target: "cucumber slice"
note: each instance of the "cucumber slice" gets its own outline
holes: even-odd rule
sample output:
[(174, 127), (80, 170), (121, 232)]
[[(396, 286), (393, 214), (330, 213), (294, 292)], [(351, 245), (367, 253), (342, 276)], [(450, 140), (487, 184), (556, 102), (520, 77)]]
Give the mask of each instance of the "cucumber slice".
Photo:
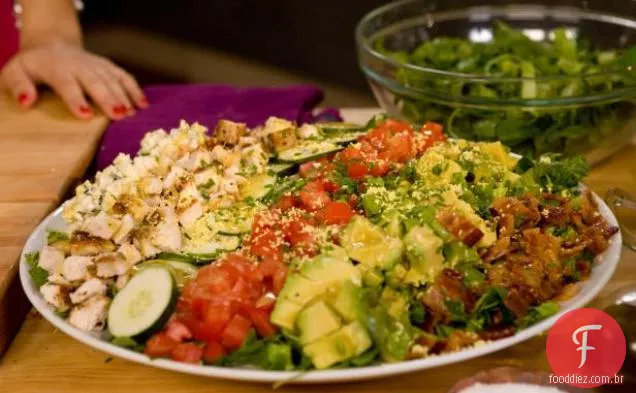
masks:
[(108, 314), (108, 328), (113, 337), (128, 337), (133, 338), (149, 336), (163, 327), (173, 312), (178, 294), (176, 290), (176, 283), (170, 271), (162, 266), (156, 265), (142, 270), (135, 275), (122, 290), (118, 292), (111, 304)]
[(265, 196), (273, 186), (276, 181), (276, 177), (265, 173), (248, 178), (246, 182), (241, 185), (240, 190), (241, 199), (251, 198), (254, 200), (258, 200)]
[(196, 265), (188, 262), (169, 260), (156, 259), (144, 262), (137, 267), (138, 272), (144, 269), (154, 266), (159, 265), (168, 269), (172, 273), (178, 288), (181, 289), (185, 284), (196, 276), (198, 269)]
[(292, 163), (271, 163), (268, 165), (268, 169), (275, 174), (279, 176), (283, 176), (291, 174), (295, 172), (295, 169), (296, 165)]
[(333, 134), (335, 135), (325, 140), (328, 142), (330, 142), (336, 144), (348, 144), (357, 141), (358, 137), (362, 136), (366, 134), (366, 130), (365, 132), (354, 132), (338, 134)]
[(256, 213), (257, 207), (246, 204), (239, 204), (232, 207), (218, 210), (208, 216), (207, 226), (214, 232), (225, 235), (238, 235), (249, 232), (251, 228), (253, 219)]
[(301, 163), (322, 157), (323, 156), (336, 152), (343, 149), (342, 146), (326, 141), (314, 142), (304, 143), (293, 148), (284, 151), (277, 156), (279, 161), (292, 163)]
[(218, 258), (219, 254), (218, 253), (212, 254), (193, 254), (189, 253), (183, 254), (167, 252), (162, 252), (155, 257), (158, 259), (171, 261), (175, 261), (200, 265), (206, 264)]
[(232, 251), (236, 249), (240, 246), (241, 240), (240, 236), (216, 234), (213, 239), (199, 244), (186, 244), (182, 249), (183, 253), (160, 253), (156, 259), (163, 259), (174, 260), (197, 264), (205, 264), (217, 259), (223, 254), (228, 251)]
[(358, 124), (353, 123), (341, 122), (325, 122), (321, 123), (316, 123), (315, 125), (320, 128), (323, 132), (328, 133), (355, 132), (364, 130), (364, 127)]

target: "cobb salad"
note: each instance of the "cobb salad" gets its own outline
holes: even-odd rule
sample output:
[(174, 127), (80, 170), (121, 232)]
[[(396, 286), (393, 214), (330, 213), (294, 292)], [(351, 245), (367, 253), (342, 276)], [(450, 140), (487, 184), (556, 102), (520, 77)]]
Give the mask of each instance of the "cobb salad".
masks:
[(32, 278), (46, 301), (72, 326), (87, 331), (105, 331), (112, 343), (150, 356), (220, 366), (253, 366), (273, 370), (301, 370), (351, 367), (434, 356), (506, 337), (559, 311), (558, 300), (573, 294), (575, 283), (586, 278), (616, 229), (601, 217), (592, 195), (578, 184), (588, 171), (584, 159), (546, 155), (536, 160), (511, 156), (503, 144), (446, 139), (438, 123), (417, 125), (379, 116), (362, 126), (340, 122), (298, 126), (284, 119), (270, 118), (263, 126), (250, 130), (243, 124), (222, 120), (210, 137), (203, 126), (183, 123), (169, 133), (161, 130), (146, 134), (137, 157), (120, 156), (91, 182), (81, 184), (62, 210), (69, 231), (50, 230), (46, 247), (26, 256)]

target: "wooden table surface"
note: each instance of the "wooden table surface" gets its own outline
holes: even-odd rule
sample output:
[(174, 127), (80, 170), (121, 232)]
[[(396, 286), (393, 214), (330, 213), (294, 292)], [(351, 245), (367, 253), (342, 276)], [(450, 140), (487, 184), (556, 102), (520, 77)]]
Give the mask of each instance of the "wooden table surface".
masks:
[[(144, 366), (108, 356), (72, 339), (56, 329), (35, 312), (31, 312), (5, 356), (0, 361), (0, 392), (59, 392), (78, 393), (82, 392), (106, 393), (134, 391), (139, 393), (176, 392), (254, 393), (271, 391), (271, 386), (224, 381), (180, 374)], [(42, 215), (54, 206), (66, 183), (55, 182), (49, 174), (62, 171), (62, 167), (70, 173), (66, 179), (76, 176), (79, 166), (85, 164), (97, 140), (98, 131), (103, 125), (58, 120), (56, 116), (49, 120), (54, 127), (41, 127), (51, 111), (56, 112), (58, 107), (53, 103), (32, 114), (3, 116), (0, 125), (0, 157), (5, 166), (0, 167), (0, 177), (14, 182), (21, 175), (34, 176), (34, 181), (10, 186), (26, 190), (7, 192), (5, 180), (0, 188), (0, 245), (14, 252), (9, 259), (2, 253), (0, 268), (10, 260), (15, 260), (24, 238)], [(410, 391), (445, 392), (458, 380), (489, 368), (508, 365), (550, 371), (545, 355), (545, 336), (540, 336), (508, 349), (481, 358), (422, 372), (363, 383), (322, 386), (283, 386), (280, 391), (319, 392), (327, 389), (331, 392), (344, 392), (355, 389), (360, 391), (381, 393)], [(636, 195), (636, 146), (631, 146), (593, 170), (587, 181), (594, 191), (603, 195), (608, 188), (618, 185)], [(624, 249), (622, 258), (614, 277), (591, 306), (598, 305), (601, 298), (624, 285), (636, 283), (636, 253)], [(31, 138), (21, 136), (28, 131), (51, 143), (50, 147), (31, 145)], [(85, 162), (69, 160), (79, 149), (75, 144), (84, 146)], [(7, 233), (9, 227), (19, 227), (19, 234)], [(15, 144), (15, 149), (4, 148), (7, 140)], [(0, 112), (8, 109), (7, 104), (0, 101)], [(12, 161), (13, 169), (9, 171), (6, 166), (9, 157)], [(73, 143), (73, 150), (63, 142)], [(350, 114), (361, 116), (360, 112)], [(56, 172), (50, 170), (55, 165)]]
[(0, 93), (0, 357), (30, 307), (16, 279), (18, 258), (26, 238), (45, 215), (59, 204), (69, 186), (82, 176), (92, 159), (95, 149), (108, 122), (105, 117), (97, 117), (90, 121), (74, 120), (61, 102), (49, 94), (44, 94), (35, 108), (28, 111), (20, 111), (13, 98)]

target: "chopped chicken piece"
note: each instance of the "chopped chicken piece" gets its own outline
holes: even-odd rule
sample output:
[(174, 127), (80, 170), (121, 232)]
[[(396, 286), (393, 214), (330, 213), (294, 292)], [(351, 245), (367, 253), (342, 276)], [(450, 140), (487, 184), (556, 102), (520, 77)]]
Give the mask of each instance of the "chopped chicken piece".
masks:
[(125, 259), (127, 263), (131, 266), (135, 265), (142, 260), (142, 256), (140, 252), (134, 245), (128, 243), (120, 246), (120, 247), (116, 252), (121, 255), (123, 259)]
[(64, 253), (56, 248), (51, 246), (45, 246), (40, 253), (39, 262), (39, 266), (46, 270), (51, 274), (58, 273), (62, 270), (62, 266), (64, 261)]
[(117, 277), (115, 284), (115, 287), (119, 290), (123, 289), (130, 279), (131, 277), (130, 271), (129, 273), (124, 274)]
[(98, 295), (92, 297), (85, 302), (72, 309), (68, 319), (69, 324), (84, 331), (101, 331), (105, 327), (108, 308), (110, 302), (109, 298), (103, 295)]
[(71, 306), (68, 293), (68, 288), (63, 286), (51, 283), (46, 283), (40, 287), (40, 292), (47, 303), (53, 306), (57, 311), (64, 312), (68, 310)]
[(127, 214), (121, 219), (121, 225), (119, 229), (113, 237), (113, 241), (118, 244), (124, 243), (128, 238), (135, 226), (135, 220), (131, 215)]
[(204, 210), (202, 205), (199, 201), (195, 201), (188, 207), (179, 211), (179, 221), (182, 226), (187, 226), (193, 223), (200, 217), (204, 214)]
[(74, 234), (70, 242), (70, 251), (72, 255), (87, 256), (92, 256), (107, 252), (113, 252), (116, 248), (115, 244), (109, 240), (92, 237), (80, 232)]
[[(296, 127), (290, 122), (282, 120), (286, 124), (278, 124), (278, 121), (275, 125), (270, 127), (269, 125), (271, 118), (266, 122), (265, 133), (267, 142), (275, 152), (280, 153), (297, 145), (296, 131)], [(281, 119), (277, 119), (275, 120), (281, 121)]]
[(59, 240), (55, 242), (50, 244), (50, 246), (58, 250), (64, 254), (70, 254), (70, 241), (68, 240)]
[(101, 212), (94, 216), (87, 218), (84, 222), (82, 226), (82, 230), (92, 236), (97, 237), (104, 239), (110, 239), (114, 234), (120, 226), (120, 222), (113, 218), (108, 216), (105, 212), (101, 211)]
[(220, 183), (221, 179), (215, 168), (209, 168), (205, 170), (194, 175), (195, 184), (200, 187), (205, 188), (208, 192), (212, 192), (218, 188), (218, 184)]
[(171, 170), (164, 180), (163, 183), (163, 188), (166, 189), (171, 189), (177, 182), (180, 178), (187, 174), (187, 172), (182, 168), (177, 166), (173, 166)]
[(318, 128), (314, 125), (310, 124), (304, 124), (298, 129), (298, 133), (301, 139), (308, 139), (313, 137), (317, 137), (319, 136), (319, 132)]
[(105, 295), (107, 290), (107, 286), (98, 278), (93, 278), (87, 281), (86, 281), (78, 288), (70, 294), (70, 299), (73, 304), (77, 304), (81, 303), (94, 296), (99, 295)]
[(55, 274), (50, 274), (48, 277), (48, 282), (50, 283), (59, 285), (65, 287), (70, 287), (72, 286), (70, 282), (64, 278), (61, 274), (57, 273), (53, 273)]
[(140, 191), (144, 194), (149, 196), (152, 195), (156, 195), (160, 194), (163, 188), (163, 184), (160, 178), (156, 177), (146, 177), (140, 181), (139, 185)]
[(136, 222), (141, 222), (145, 217), (151, 210), (147, 203), (140, 197), (132, 196), (128, 194), (124, 194), (119, 197), (113, 209), (116, 213), (121, 214), (129, 214), (133, 217)]
[(91, 275), (88, 268), (93, 266), (93, 261), (91, 257), (83, 256), (70, 256), (64, 260), (63, 265), (63, 274), (64, 278), (71, 282), (76, 281), (82, 281), (88, 279)]
[(238, 123), (227, 120), (220, 119), (217, 124), (215, 128), (214, 137), (217, 143), (229, 145), (235, 145), (239, 143), (241, 137), (246, 134), (247, 128), (246, 124), (242, 123)]
[(114, 277), (126, 273), (129, 269), (131, 267), (125, 259), (121, 258), (118, 253), (113, 253), (100, 256), (95, 259), (96, 271), (97, 276), (105, 278)]
[(168, 207), (164, 207), (157, 211), (158, 215), (158, 219), (152, 235), (152, 244), (163, 251), (177, 252), (182, 246), (182, 238), (178, 220), (174, 209)]
[(160, 253), (162, 251), (153, 245), (150, 237), (141, 236), (135, 238), (134, 241), (135, 246), (140, 250), (141, 255), (145, 258), (150, 258)]

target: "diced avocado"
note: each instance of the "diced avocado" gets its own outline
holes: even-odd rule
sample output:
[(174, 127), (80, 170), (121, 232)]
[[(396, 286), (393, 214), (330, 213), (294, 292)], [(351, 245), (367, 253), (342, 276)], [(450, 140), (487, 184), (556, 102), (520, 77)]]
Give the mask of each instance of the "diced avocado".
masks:
[(406, 255), (410, 263), (410, 268), (405, 278), (406, 283), (420, 284), (433, 281), (443, 267), (444, 258), (441, 252), (443, 244), (443, 240), (435, 235), (431, 229), (425, 226), (412, 228), (403, 239), (406, 251)]
[(423, 155), (418, 161), (416, 165), (416, 169), (417, 173), (421, 179), (426, 181), (431, 186), (438, 186), (452, 184), (454, 175), (463, 171), (462, 167), (456, 162), (437, 152), (430, 151)]
[(338, 314), (347, 322), (352, 322), (359, 319), (361, 295), (361, 287), (356, 285), (349, 281), (346, 281), (343, 285), (332, 305)]
[(387, 286), (383, 291), (381, 295), (381, 302), (385, 304), (388, 312), (390, 316), (396, 319), (402, 319), (404, 313), (408, 311), (408, 301), (407, 297), (403, 294)]
[(404, 228), (401, 217), (400, 213), (396, 210), (392, 210), (383, 215), (382, 221), (383, 227), (387, 234), (393, 237), (398, 238), (402, 238), (404, 235)]
[(311, 358), (314, 365), (317, 369), (324, 369), (336, 363), (341, 362), (362, 353), (372, 346), (372, 342), (370, 336), (361, 324), (356, 321), (341, 328), (337, 331), (319, 339), (304, 347), (305, 354)]
[(304, 309), (298, 314), (297, 325), (300, 335), (300, 343), (304, 345), (308, 344), (339, 329), (341, 325), (339, 317), (323, 302), (319, 301)]
[(302, 310), (304, 306), (296, 303), (292, 301), (277, 301), (274, 309), (270, 317), (271, 322), (276, 325), (280, 327), (288, 330), (293, 331), (295, 327), (295, 323), (298, 315)]
[(408, 273), (408, 269), (402, 264), (398, 264), (392, 269), (386, 273), (386, 280), (388, 285), (395, 287), (400, 287), (405, 279)]
[(338, 256), (334, 256), (330, 254), (320, 255), (311, 260), (306, 262), (300, 272), (302, 276), (314, 282), (316, 281), (332, 283), (338, 283), (347, 280), (351, 281), (357, 284), (361, 284), (361, 278), (360, 273), (351, 262), (347, 258), (343, 260)]
[(372, 346), (372, 341), (367, 331), (360, 322), (356, 321), (344, 326), (341, 330), (343, 331), (352, 339), (356, 346), (354, 356), (358, 356), (364, 352)]
[(361, 272), (364, 285), (371, 287), (375, 287), (379, 286), (383, 283), (384, 279), (381, 273), (376, 270), (375, 268), (364, 265), (357, 265), (356, 268)]
[(459, 263), (463, 263), (467, 262), (474, 263), (480, 261), (480, 257), (476, 250), (472, 248), (467, 246), (462, 242), (457, 240), (453, 240), (443, 246), (443, 254), (447, 262), (452, 266), (454, 266)]
[(372, 223), (366, 218), (359, 216), (355, 216), (341, 234), (341, 243), (347, 252), (349, 257), (363, 264), (373, 267), (377, 266), (385, 269), (389, 269), (401, 260), (403, 253), (403, 245), (400, 240), (387, 234), (380, 228)]
[(331, 282), (314, 281), (302, 276), (293, 273), (287, 280), (279, 295), (278, 299), (279, 301), (290, 300), (300, 305), (304, 305), (308, 303), (313, 299), (324, 293), (330, 286)]
[(316, 299), (333, 302), (337, 296), (343, 283), (350, 282), (361, 285), (361, 274), (352, 264), (342, 249), (337, 248), (329, 252), (320, 255), (304, 263), (299, 273), (291, 274), (287, 279), (283, 288), (280, 293), (271, 317), (272, 322), (276, 325), (294, 331), (296, 319), (303, 308)]
[(493, 160), (504, 165), (507, 169), (513, 169), (516, 165), (518, 160), (511, 156), (505, 147), (499, 142), (494, 142), (488, 143), (485, 142), (481, 143), (477, 143), (482, 153), (489, 155)]

